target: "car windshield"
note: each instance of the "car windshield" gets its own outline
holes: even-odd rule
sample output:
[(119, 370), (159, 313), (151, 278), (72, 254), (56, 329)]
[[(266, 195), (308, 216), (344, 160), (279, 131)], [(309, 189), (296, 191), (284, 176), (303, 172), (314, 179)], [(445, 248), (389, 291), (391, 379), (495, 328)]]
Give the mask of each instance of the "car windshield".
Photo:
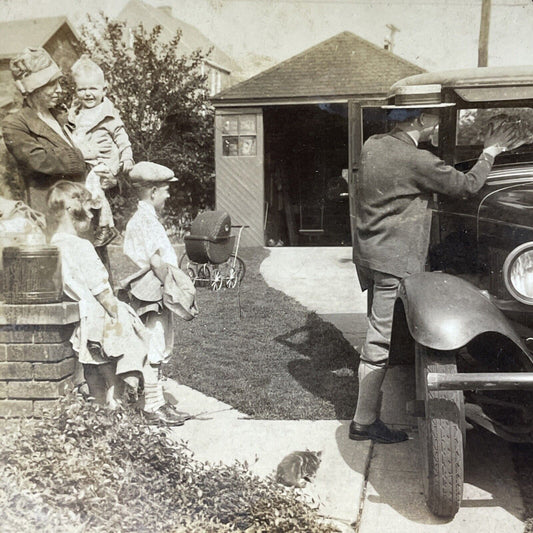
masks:
[(505, 108), (477, 109), (460, 109), (458, 115), (457, 132), (456, 153), (455, 158), (456, 162), (476, 159), (483, 147), (483, 141), (485, 133), (490, 125), (503, 121), (515, 123), (524, 144), (514, 149), (513, 153), (521, 154), (526, 153), (533, 153), (533, 109), (521, 107), (507, 107)]

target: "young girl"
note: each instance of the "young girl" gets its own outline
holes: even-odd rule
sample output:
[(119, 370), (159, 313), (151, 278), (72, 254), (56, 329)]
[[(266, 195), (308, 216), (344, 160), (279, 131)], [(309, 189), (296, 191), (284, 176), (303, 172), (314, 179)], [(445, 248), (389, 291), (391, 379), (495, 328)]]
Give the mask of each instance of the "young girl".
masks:
[(184, 419), (164, 400), (162, 386), (158, 381), (156, 373), (147, 362), (146, 336), (144, 327), (131, 308), (115, 298), (108, 280), (108, 274), (91, 243), (78, 235), (88, 231), (92, 216), (89, 210), (90, 195), (82, 184), (62, 180), (50, 188), (47, 199), (50, 222), (53, 226), (52, 244), (59, 248), (61, 256), (64, 294), (80, 304), (80, 322), (70, 340), (83, 366), (90, 392), (98, 402), (112, 407), (116, 407), (117, 377), (135, 387), (142, 375), (144, 382), (144, 416), (148, 423), (175, 425), (183, 425)]

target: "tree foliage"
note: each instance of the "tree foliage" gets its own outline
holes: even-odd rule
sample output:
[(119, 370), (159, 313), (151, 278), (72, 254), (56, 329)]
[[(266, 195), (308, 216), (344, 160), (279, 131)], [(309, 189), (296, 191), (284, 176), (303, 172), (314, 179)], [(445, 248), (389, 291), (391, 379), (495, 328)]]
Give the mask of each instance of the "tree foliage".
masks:
[(493, 108), (489, 109), (468, 109), (461, 112), (458, 127), (458, 143), (461, 145), (482, 145), (486, 133), (490, 122), (497, 118), (513, 124), (518, 130), (521, 137), (526, 141), (531, 142), (533, 135), (533, 110), (528, 108)]
[[(167, 203), (170, 219), (177, 224), (180, 218), (194, 216), (199, 209), (212, 207), (214, 196), (213, 112), (209, 102), (206, 77), (202, 72), (202, 64), (206, 57), (200, 50), (188, 55), (178, 55), (176, 50), (182, 35), (178, 32), (168, 43), (161, 38), (161, 27), (157, 26), (150, 33), (141, 26), (129, 30), (123, 22), (112, 20), (101, 14), (98, 18), (91, 18), (81, 31), (83, 50), (103, 69), (108, 86), (107, 94), (120, 113), (131, 141), (135, 161), (152, 161), (172, 168), (180, 181), (171, 190), (171, 198)], [(113, 203), (118, 216), (127, 219), (136, 205), (131, 192), (124, 188), (114, 194)], [(68, 83), (73, 88), (72, 79)]]

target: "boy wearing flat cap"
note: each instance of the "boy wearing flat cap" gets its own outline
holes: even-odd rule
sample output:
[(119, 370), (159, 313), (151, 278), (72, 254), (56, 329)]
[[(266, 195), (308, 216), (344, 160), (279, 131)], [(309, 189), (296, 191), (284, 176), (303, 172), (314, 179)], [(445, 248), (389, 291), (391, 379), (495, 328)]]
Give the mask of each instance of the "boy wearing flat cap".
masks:
[[(169, 183), (177, 181), (172, 170), (159, 164), (148, 162), (140, 162), (134, 165), (129, 175), (130, 180), (137, 193), (139, 200), (137, 210), (128, 223), (126, 228), (124, 242), (124, 252), (140, 269), (138, 273), (128, 279), (129, 291), (133, 306), (150, 332), (151, 337), (148, 357), (151, 364), (159, 366), (168, 361), (172, 353), (174, 341), (174, 324), (172, 311), (176, 312), (176, 300), (183, 313), (178, 315), (187, 320), (192, 318), (196, 315), (195, 292), (193, 284), (185, 275), (178, 282), (179, 287), (174, 286), (174, 275), (182, 274), (178, 267), (177, 257), (164, 228), (158, 218), (158, 213), (161, 212), (169, 195)], [(169, 290), (174, 294), (168, 295), (170, 284), (174, 288)]]

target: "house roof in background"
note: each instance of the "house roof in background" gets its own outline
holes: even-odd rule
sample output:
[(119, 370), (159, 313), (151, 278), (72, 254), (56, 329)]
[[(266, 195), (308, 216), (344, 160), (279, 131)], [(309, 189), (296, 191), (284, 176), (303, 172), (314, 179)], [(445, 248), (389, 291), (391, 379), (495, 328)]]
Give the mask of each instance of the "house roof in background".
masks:
[(31, 47), (44, 46), (57, 31), (65, 24), (66, 24), (75, 36), (79, 39), (78, 33), (65, 16), (52, 17), (18, 20), (0, 23), (0, 59), (11, 58), (21, 52), (27, 47)]
[(218, 105), (239, 101), (267, 101), (279, 99), (348, 97), (352, 95), (385, 96), (392, 84), (398, 80), (408, 76), (425, 72), (422, 68), (351, 33), (346, 31), (318, 44), (311, 48), (251, 78), (221, 92), (213, 97), (213, 104)]
[(185, 54), (189, 54), (199, 49), (206, 54), (212, 48), (211, 52), (205, 61), (229, 72), (238, 70), (238, 66), (233, 59), (220, 49), (196, 28), (173, 16), (169, 6), (155, 7), (140, 0), (130, 0), (116, 18), (125, 21), (128, 26), (133, 27), (141, 23), (146, 30), (150, 31), (159, 24), (162, 28), (161, 37), (169, 42), (175, 35), (178, 30), (183, 31), (178, 48)]

